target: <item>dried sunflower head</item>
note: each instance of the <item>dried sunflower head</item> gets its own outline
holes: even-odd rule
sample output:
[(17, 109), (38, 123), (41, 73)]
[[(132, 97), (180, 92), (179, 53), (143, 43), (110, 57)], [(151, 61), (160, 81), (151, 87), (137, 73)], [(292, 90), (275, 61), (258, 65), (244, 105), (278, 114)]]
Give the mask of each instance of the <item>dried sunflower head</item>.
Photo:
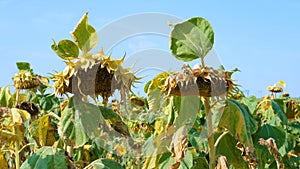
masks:
[(189, 67), (185, 66), (182, 68), (182, 72), (178, 72), (174, 73), (166, 79), (164, 86), (162, 87), (163, 91), (164, 91), (171, 95), (176, 95), (180, 96), (189, 95), (198, 95), (208, 97), (212, 97), (225, 95), (233, 89), (234, 85), (232, 78), (231, 80), (230, 74), (226, 71), (220, 70), (216, 70), (212, 68), (206, 67), (194, 69), (190, 69)]
[(279, 93), (283, 91), (284, 90), (280, 87), (276, 86), (269, 86), (268, 85), (267, 90), (274, 93)]
[(87, 96), (96, 97), (101, 96), (106, 104), (108, 99), (116, 90), (120, 90), (121, 94), (131, 90), (132, 83), (137, 80), (133, 72), (130, 72), (130, 69), (126, 69), (121, 66), (124, 60), (124, 56), (121, 60), (111, 58), (110, 56), (105, 56), (103, 51), (93, 54), (88, 53), (75, 62), (68, 63), (67, 67), (62, 72), (55, 74), (53, 78), (55, 82), (54, 86), (56, 93), (64, 94), (64, 93), (68, 92), (78, 96)]
[(40, 78), (41, 80), (41, 77), (37, 75), (34, 75), (31, 70), (20, 70), (19, 72), (15, 74), (15, 76), (11, 79), (13, 79), (15, 88), (18, 89), (35, 89), (39, 87), (41, 83)]

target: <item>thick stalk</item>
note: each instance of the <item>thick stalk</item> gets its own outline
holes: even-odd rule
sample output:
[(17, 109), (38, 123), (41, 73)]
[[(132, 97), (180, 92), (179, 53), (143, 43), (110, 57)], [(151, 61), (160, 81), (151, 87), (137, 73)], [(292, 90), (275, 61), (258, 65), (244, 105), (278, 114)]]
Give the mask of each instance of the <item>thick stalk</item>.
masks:
[(204, 97), (204, 103), (206, 114), (206, 120), (208, 135), (209, 154), (209, 163), (210, 169), (214, 169), (216, 164), (215, 150), (214, 143), (214, 136), (213, 131), (212, 116), (210, 102), (210, 98), (208, 97)]

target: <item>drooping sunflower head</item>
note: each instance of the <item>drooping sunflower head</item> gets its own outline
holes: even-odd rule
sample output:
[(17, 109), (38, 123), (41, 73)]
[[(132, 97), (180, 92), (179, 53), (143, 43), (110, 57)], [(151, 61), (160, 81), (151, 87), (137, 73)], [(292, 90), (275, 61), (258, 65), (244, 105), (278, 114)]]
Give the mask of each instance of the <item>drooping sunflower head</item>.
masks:
[(75, 62), (69, 63), (65, 69), (65, 70), (54, 75), (54, 79), (55, 83), (54, 86), (56, 93), (64, 94), (64, 93), (68, 92), (78, 96), (87, 96), (96, 97), (101, 96), (105, 102), (108, 98), (117, 90), (120, 90), (121, 94), (127, 92), (131, 90), (132, 83), (137, 80), (137, 79), (132, 71), (131, 73), (129, 68), (124, 68), (120, 65), (124, 62), (124, 57), (120, 59), (114, 59), (109, 56), (104, 55), (103, 51), (93, 54), (89, 54), (81, 58)]
[(188, 67), (183, 67), (182, 72), (178, 72), (174, 73), (167, 78), (165, 83), (162, 89), (166, 92), (171, 95), (183, 96), (186, 95), (197, 95), (207, 97), (216, 97), (220, 96), (225, 95), (231, 91), (235, 85), (231, 79), (231, 75), (228, 71), (218, 70), (211, 68), (207, 67), (192, 69)]
[(17, 62), (16, 65), (19, 70), (12, 79), (14, 83), (14, 87), (18, 90), (27, 89), (36, 89), (40, 87), (41, 86), (48, 86), (48, 78), (40, 76), (41, 75), (34, 74), (33, 69), (31, 69), (30, 64), (26, 62)]

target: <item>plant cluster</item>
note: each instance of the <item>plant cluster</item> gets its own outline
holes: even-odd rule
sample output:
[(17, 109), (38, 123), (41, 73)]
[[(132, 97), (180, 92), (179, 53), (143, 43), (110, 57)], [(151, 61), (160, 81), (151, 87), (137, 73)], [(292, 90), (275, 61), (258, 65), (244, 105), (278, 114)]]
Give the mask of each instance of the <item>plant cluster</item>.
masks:
[[(115, 59), (101, 51), (91, 54), (91, 50), (97, 45), (98, 39), (96, 31), (88, 22), (88, 16), (86, 12), (71, 33), (72, 40), (62, 40), (57, 43), (54, 41), (51, 47), (54, 52), (66, 62), (65, 70), (53, 73), (50, 78), (35, 74), (29, 63), (22, 62), (16, 63), (19, 71), (13, 78), (15, 91), (11, 92), (8, 86), (0, 88), (0, 168), (32, 169), (37, 168), (78, 168), (91, 169), (124, 168), (133, 169), (137, 168), (150, 169), (156, 168), (165, 169), (203, 169), (207, 168), (227, 169), (283, 168), (296, 169), (300, 167), (300, 105), (297, 99), (290, 98), (288, 92), (277, 98), (276, 93), (282, 93), (285, 84), (282, 80), (267, 89), (272, 93), (262, 98), (246, 97), (232, 78), (232, 74), (239, 69), (228, 71), (223, 68), (217, 69), (205, 66), (205, 57), (212, 48), (214, 43), (214, 32), (208, 21), (200, 17), (192, 18), (181, 23), (175, 24), (170, 35), (170, 50), (177, 59), (187, 62), (197, 59), (201, 62), (192, 68), (187, 64), (183, 65), (180, 72), (163, 72), (159, 74), (145, 85), (144, 90), (146, 98), (135, 95), (130, 89), (140, 79), (130, 69), (122, 66), (125, 56), (120, 59)], [(115, 93), (120, 93), (120, 99), (116, 99), (111, 96)], [(52, 93), (50, 88), (55, 88)]]

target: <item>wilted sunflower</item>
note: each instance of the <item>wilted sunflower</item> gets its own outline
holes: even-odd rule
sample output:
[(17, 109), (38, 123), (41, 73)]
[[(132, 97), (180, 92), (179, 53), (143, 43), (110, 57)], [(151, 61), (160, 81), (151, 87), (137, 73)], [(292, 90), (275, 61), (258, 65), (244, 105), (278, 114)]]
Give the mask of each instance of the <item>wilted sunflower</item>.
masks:
[(33, 74), (31, 70), (20, 70), (19, 72), (15, 74), (15, 76), (11, 79), (13, 79), (15, 88), (18, 89), (34, 89), (38, 88), (41, 84), (47, 85), (48, 81), (47, 79), (38, 75)]
[(220, 70), (216, 70), (212, 68), (207, 67), (192, 69), (187, 66), (183, 66), (182, 71), (174, 73), (168, 77), (162, 89), (170, 95), (184, 96), (191, 95), (198, 95), (208, 97), (212, 97), (225, 95), (231, 91), (234, 86), (233, 80), (231, 78), (231, 72)]
[(133, 72), (130, 72), (130, 69), (126, 69), (121, 66), (124, 60), (124, 56), (121, 60), (114, 59), (109, 56), (104, 55), (103, 51), (102, 51), (93, 55), (91, 54), (81, 58), (75, 62), (68, 62), (66, 67), (63, 71), (53, 75), (53, 78), (55, 82), (54, 86), (56, 95), (59, 94), (72, 93), (77, 96), (88, 96), (95, 97), (102, 96), (104, 103), (107, 102), (108, 98), (117, 90), (120, 90), (122, 96), (127, 92), (131, 90), (132, 82), (139, 80), (135, 76)]

